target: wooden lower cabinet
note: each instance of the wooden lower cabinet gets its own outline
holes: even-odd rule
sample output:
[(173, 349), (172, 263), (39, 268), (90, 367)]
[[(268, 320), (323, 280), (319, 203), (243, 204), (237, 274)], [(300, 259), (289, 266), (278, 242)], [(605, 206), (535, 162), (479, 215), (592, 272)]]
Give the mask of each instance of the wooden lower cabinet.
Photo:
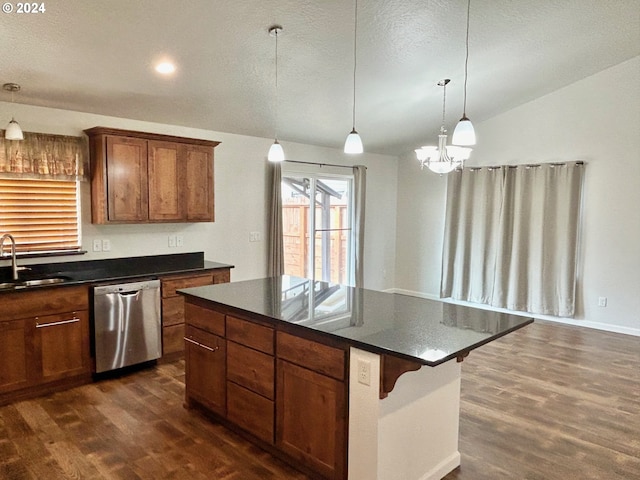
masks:
[(0, 351), (3, 355), (0, 359), (0, 393), (8, 392), (29, 386), (29, 368), (30, 358), (29, 351), (28, 320), (24, 319), (0, 322)]
[(89, 382), (91, 377), (88, 286), (74, 286), (19, 292), (3, 293), (1, 298), (3, 307), (0, 312), (0, 405), (9, 402), (62, 388)]
[(88, 310), (36, 317), (35, 322), (35, 339), (36, 351), (40, 353), (40, 368), (39, 375), (43, 381), (52, 381), (84, 373), (90, 370), (90, 363), (89, 342), (84, 339), (89, 339), (89, 329)]
[[(347, 348), (323, 343), (280, 331), (277, 324), (271, 325), (263, 319), (244, 318), (207, 305), (197, 300), (193, 303), (188, 299), (186, 305), (186, 406), (191, 406), (194, 400), (208, 408), (228, 423), (248, 432), (257, 444), (277, 452), (294, 466), (314, 475), (329, 479), (345, 479), (347, 475)], [(200, 348), (198, 343), (215, 348), (215, 352)]]
[(185, 335), (185, 297), (175, 291), (179, 289), (222, 283), (228, 283), (230, 279), (230, 268), (224, 268), (197, 274), (181, 274), (161, 277), (162, 313), (162, 348), (163, 356), (170, 360), (182, 356), (185, 350), (184, 339)]
[(345, 477), (346, 459), (346, 388), (344, 383), (335, 379), (279, 359), (277, 364), (276, 435), (276, 446), (284, 452), (327, 478), (340, 479)]
[(188, 406), (193, 399), (219, 415), (226, 416), (226, 341), (222, 338), (208, 332), (187, 325), (185, 338), (186, 376), (186, 402)]

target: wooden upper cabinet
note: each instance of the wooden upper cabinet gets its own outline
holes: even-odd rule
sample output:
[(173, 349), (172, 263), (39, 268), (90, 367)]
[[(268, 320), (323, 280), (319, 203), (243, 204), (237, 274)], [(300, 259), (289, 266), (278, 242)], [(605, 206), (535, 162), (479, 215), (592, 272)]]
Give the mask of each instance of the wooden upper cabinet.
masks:
[(145, 221), (147, 217), (148, 200), (147, 155), (147, 141), (133, 138), (106, 136), (106, 168), (108, 215), (108, 220), (114, 222), (128, 222)]
[(182, 144), (181, 147), (181, 157), (184, 162), (184, 168), (186, 188), (186, 197), (184, 202), (186, 205), (186, 217), (188, 221), (214, 221), (214, 198), (212, 184), (213, 186), (213, 149), (195, 145)]
[(214, 149), (219, 142), (99, 127), (84, 130), (90, 139), (92, 222), (98, 224), (113, 223), (214, 222)]
[(148, 168), (149, 200), (149, 221), (179, 221), (185, 219), (185, 205), (180, 196), (185, 193), (184, 182), (184, 165), (180, 165), (179, 158), (179, 150), (181, 145), (171, 142), (149, 141)]

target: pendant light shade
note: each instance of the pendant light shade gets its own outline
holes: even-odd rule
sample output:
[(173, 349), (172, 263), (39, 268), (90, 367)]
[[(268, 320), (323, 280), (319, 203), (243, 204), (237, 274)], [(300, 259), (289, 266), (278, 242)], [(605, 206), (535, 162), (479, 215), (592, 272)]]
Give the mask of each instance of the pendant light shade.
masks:
[(476, 137), (474, 128), (470, 120), (465, 116), (463, 116), (455, 127), (454, 132), (452, 138), (452, 144), (462, 146), (472, 146), (476, 144)]
[(5, 139), (10, 140), (23, 140), (24, 136), (21, 128), (18, 123), (12, 118), (5, 130)]
[(278, 120), (278, 37), (282, 32), (282, 27), (278, 25), (274, 25), (269, 30), (269, 35), (275, 37), (275, 129), (274, 142), (269, 149), (267, 159), (271, 162), (282, 162), (285, 158), (284, 151), (277, 138)]
[(344, 147), (344, 152), (350, 154), (359, 154), (363, 153), (363, 146), (362, 141), (359, 135), (355, 129), (353, 129), (346, 139)]
[(276, 139), (269, 149), (268, 156), (268, 161), (273, 162), (280, 162), (284, 161), (285, 157), (284, 155), (284, 151), (280, 143)]
[(358, 5), (357, 0), (355, 0), (354, 31), (354, 45), (353, 78), (353, 92), (352, 125), (352, 130), (347, 137), (344, 146), (344, 152), (348, 154), (359, 154), (363, 153), (363, 143), (355, 127), (356, 119), (356, 78), (357, 56), (356, 54), (357, 50), (357, 15)]
[(476, 144), (476, 137), (473, 125), (466, 115), (466, 102), (467, 88), (468, 68), (469, 46), (469, 29), (470, 7), (470, 0), (468, 0), (466, 35), (465, 46), (466, 52), (465, 56), (464, 77), (464, 90), (463, 113), (462, 117), (455, 128), (452, 138), (452, 144), (463, 146), (472, 146)]
[[(5, 130), (5, 139), (10, 140), (23, 140), (24, 138), (23, 132), (20, 126), (16, 120), (12, 117), (11, 121), (10, 121)], [(13, 83), (7, 83), (3, 85), (3, 89), (12, 93), (12, 98), (11, 100), (13, 105), (13, 96), (14, 92), (18, 92), (21, 88), (19, 84)]]

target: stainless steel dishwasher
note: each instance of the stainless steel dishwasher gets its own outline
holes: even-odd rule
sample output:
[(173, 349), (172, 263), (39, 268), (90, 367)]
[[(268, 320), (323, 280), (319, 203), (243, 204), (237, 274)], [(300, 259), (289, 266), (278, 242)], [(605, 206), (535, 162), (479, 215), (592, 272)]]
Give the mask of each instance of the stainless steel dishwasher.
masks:
[(161, 330), (160, 285), (159, 279), (114, 285), (94, 286), (94, 331), (96, 366), (96, 374), (159, 358), (161, 354)]

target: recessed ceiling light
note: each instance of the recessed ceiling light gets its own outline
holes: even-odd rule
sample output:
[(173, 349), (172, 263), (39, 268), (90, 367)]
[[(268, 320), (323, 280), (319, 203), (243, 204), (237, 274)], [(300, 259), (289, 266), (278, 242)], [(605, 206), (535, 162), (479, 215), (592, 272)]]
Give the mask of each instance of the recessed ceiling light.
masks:
[(159, 73), (164, 75), (168, 75), (174, 73), (176, 69), (175, 65), (173, 63), (164, 61), (166, 62), (163, 62), (159, 63), (155, 66), (155, 70)]

